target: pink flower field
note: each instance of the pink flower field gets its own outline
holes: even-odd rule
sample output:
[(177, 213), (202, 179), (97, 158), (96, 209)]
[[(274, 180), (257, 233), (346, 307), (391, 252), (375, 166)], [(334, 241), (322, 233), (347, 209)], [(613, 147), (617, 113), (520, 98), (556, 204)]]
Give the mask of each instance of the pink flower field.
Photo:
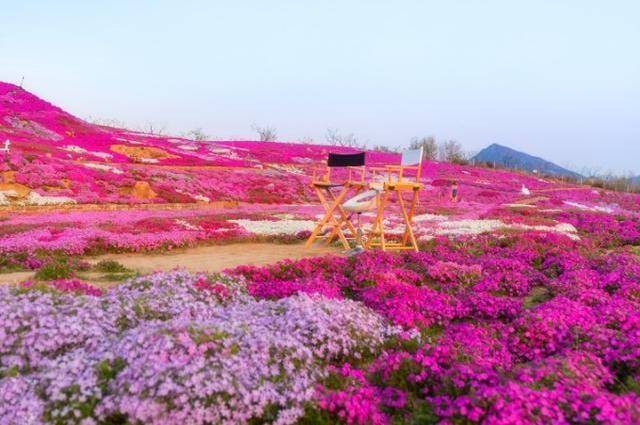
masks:
[[(128, 279), (107, 289), (71, 276), (0, 285), (0, 424), (432, 424), (640, 424), (640, 197), (509, 171), (429, 161), (423, 164), (420, 200), (414, 224), (421, 251), (398, 254), (371, 250), (355, 256), (332, 255), (285, 261), (265, 266), (237, 266), (217, 274), (161, 271)], [(10, 152), (0, 157), (0, 274), (43, 270), (62, 259), (80, 264), (98, 254), (155, 252), (226, 243), (267, 242), (275, 250), (284, 243), (303, 244), (322, 211), (309, 184), (312, 169), (322, 164), (329, 152), (349, 152), (351, 148), (279, 142), (231, 141), (198, 141), (145, 134), (87, 123), (11, 84), (0, 83), (0, 142), (11, 140)], [(367, 165), (397, 164), (397, 153), (368, 151)], [(384, 223), (391, 233), (402, 233), (400, 216), (391, 213)], [(459, 202), (449, 200), (452, 181), (459, 182)], [(363, 215), (365, 229), (370, 225), (372, 214)]]

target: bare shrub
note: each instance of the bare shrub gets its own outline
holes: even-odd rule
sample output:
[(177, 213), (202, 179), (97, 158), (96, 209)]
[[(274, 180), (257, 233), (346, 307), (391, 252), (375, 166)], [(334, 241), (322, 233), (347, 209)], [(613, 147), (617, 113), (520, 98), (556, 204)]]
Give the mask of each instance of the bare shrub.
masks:
[(462, 164), (467, 162), (467, 157), (463, 151), (460, 143), (454, 140), (450, 140), (440, 144), (438, 149), (439, 157), (441, 161), (453, 163)]
[(84, 120), (96, 125), (115, 128), (150, 134), (150, 135), (163, 136), (167, 135), (167, 124), (159, 125), (149, 122), (147, 124), (143, 125), (132, 126), (127, 124), (123, 121), (117, 119), (101, 118), (89, 116)]
[(410, 142), (410, 149), (419, 149), (421, 146), (423, 149), (423, 158), (429, 160), (436, 160), (438, 153), (438, 147), (435, 138), (431, 136), (419, 138), (417, 137), (412, 138)]
[(124, 129), (130, 129), (130, 127), (124, 122), (120, 120), (115, 119), (101, 118), (89, 116), (90, 117), (85, 118), (85, 121), (96, 125), (115, 128)]
[(166, 136), (167, 134), (167, 130), (166, 125), (156, 125), (152, 123), (149, 122), (144, 126), (142, 131), (145, 133), (152, 135), (159, 136)]
[(380, 152), (396, 153), (399, 149), (395, 147), (391, 147), (384, 145), (376, 145), (374, 146), (373, 146), (372, 150)]
[(191, 130), (184, 134), (185, 138), (197, 141), (202, 141), (209, 140), (210, 136), (204, 132), (202, 128), (198, 127), (198, 128)]
[(258, 133), (259, 139), (261, 141), (273, 141), (277, 140), (277, 128), (269, 126), (262, 127), (254, 124), (252, 127), (253, 130)]
[(326, 133), (325, 137), (328, 144), (336, 146), (353, 147), (353, 148), (366, 149), (366, 142), (360, 142), (357, 138), (353, 133), (345, 134), (341, 134), (338, 130), (333, 128), (329, 128)]

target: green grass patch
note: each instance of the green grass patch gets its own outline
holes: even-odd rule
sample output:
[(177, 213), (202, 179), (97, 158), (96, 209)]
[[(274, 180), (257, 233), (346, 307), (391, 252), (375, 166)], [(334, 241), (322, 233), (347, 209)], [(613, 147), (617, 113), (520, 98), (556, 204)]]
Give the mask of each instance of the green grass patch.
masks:
[(55, 260), (46, 264), (36, 271), (35, 276), (35, 280), (46, 281), (61, 279), (68, 279), (74, 275), (73, 271), (69, 263), (65, 261)]
[(116, 274), (125, 273), (131, 273), (132, 271), (124, 266), (118, 262), (114, 260), (102, 260), (93, 266), (94, 271), (104, 273)]

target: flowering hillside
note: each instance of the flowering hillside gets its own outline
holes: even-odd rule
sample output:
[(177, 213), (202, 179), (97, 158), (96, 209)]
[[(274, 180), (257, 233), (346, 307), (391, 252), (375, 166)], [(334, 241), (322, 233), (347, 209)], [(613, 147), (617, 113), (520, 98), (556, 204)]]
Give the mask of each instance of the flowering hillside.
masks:
[[(14, 85), (0, 82), (0, 142), (11, 141), (10, 152), (0, 164), (4, 183), (0, 182), (0, 205), (19, 204), (96, 203), (100, 204), (117, 203), (129, 204), (152, 203), (204, 203), (218, 201), (273, 203), (281, 204), (315, 202), (314, 196), (307, 185), (310, 168), (323, 162), (328, 152), (340, 152), (352, 149), (319, 145), (241, 141), (198, 142), (181, 138), (152, 135), (88, 123)], [(464, 186), (465, 199), (487, 205), (505, 204), (518, 199), (523, 185), (534, 193), (543, 192), (551, 204), (566, 200), (599, 204), (622, 202), (606, 196), (521, 174), (431, 162), (425, 165), (423, 175), (428, 189), (424, 197), (426, 201), (440, 196), (452, 179)], [(368, 152), (367, 161), (370, 165), (396, 163), (400, 158), (394, 153)], [(563, 188), (568, 190), (560, 193), (552, 192)]]
[[(36, 278), (17, 285), (0, 285), (0, 424), (297, 424), (470, 424), (640, 424), (640, 198), (635, 194), (616, 193), (508, 171), (432, 162), (423, 164), (423, 190), (415, 218), (415, 230), (422, 252), (394, 254), (371, 251), (349, 258), (338, 255), (286, 261), (266, 267), (240, 266), (215, 275), (193, 274), (178, 270), (134, 277), (106, 291), (80, 279), (73, 273), (87, 266), (84, 256), (110, 252), (142, 252), (238, 241), (297, 242), (306, 238), (322, 210), (308, 184), (311, 167), (323, 163), (328, 152), (350, 149), (317, 145), (243, 141), (200, 142), (145, 134), (89, 124), (13, 85), (0, 83), (0, 147), (6, 138), (12, 142), (0, 165), (0, 284), (4, 272), (35, 270)], [(367, 152), (368, 165), (398, 163), (398, 153)], [(384, 223), (390, 234), (403, 232), (398, 214), (389, 214)], [(452, 181), (459, 183), (459, 199), (450, 199)], [(368, 227), (372, 214), (364, 214), (364, 227)]]

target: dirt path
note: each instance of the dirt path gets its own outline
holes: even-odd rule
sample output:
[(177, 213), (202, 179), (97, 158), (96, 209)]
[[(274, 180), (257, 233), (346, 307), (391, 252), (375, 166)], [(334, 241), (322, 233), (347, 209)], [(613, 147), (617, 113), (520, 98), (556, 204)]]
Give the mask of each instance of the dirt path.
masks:
[(338, 248), (319, 246), (306, 249), (300, 244), (239, 243), (226, 245), (208, 246), (176, 250), (158, 254), (109, 254), (88, 259), (92, 263), (107, 259), (117, 261), (126, 267), (142, 273), (146, 273), (157, 270), (169, 270), (177, 267), (181, 267), (194, 272), (202, 271), (211, 272), (217, 272), (240, 265), (261, 265), (273, 263), (287, 258), (293, 259), (341, 252)]
[[(159, 270), (170, 270), (177, 267), (181, 267), (193, 272), (217, 272), (240, 265), (263, 265), (273, 263), (285, 259), (296, 259), (333, 253), (339, 253), (340, 249), (333, 247), (317, 246), (307, 249), (301, 244), (293, 244), (289, 245), (262, 243), (240, 243), (225, 245), (207, 246), (169, 251), (164, 253), (142, 254), (127, 253), (121, 254), (109, 254), (85, 259), (92, 263), (107, 259), (117, 261), (126, 267), (141, 273), (147, 273)], [(34, 277), (32, 272), (17, 272), (15, 273), (0, 274), (0, 284), (6, 284), (17, 283)]]

